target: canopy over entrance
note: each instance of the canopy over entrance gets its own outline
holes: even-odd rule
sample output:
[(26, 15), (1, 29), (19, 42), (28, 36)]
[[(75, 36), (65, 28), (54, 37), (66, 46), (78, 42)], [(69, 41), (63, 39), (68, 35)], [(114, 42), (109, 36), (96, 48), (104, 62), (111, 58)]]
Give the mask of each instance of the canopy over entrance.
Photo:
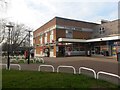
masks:
[(58, 41), (59, 42), (74, 43), (74, 42), (78, 43), (82, 43), (89, 42), (93, 42), (106, 41), (115, 40), (119, 40), (120, 38), (120, 36), (113, 36), (111, 37), (107, 37), (99, 38), (84, 40), (86, 39), (77, 39), (63, 38), (59, 38)]

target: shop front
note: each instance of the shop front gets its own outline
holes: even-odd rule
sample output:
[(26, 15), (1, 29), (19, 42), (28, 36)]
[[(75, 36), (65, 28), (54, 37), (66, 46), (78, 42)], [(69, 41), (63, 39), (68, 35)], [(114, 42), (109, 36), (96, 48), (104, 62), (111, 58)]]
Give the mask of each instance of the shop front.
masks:
[(81, 43), (76, 42), (78, 43), (71, 43), (73, 42), (68, 43), (64, 42), (65, 43), (58, 43), (58, 47), (57, 45), (58, 49), (57, 55), (58, 57), (71, 56), (76, 56), (85, 55), (86, 54), (85, 51), (85, 44)]
[(106, 41), (102, 42), (103, 41), (99, 42), (96, 42), (92, 43), (92, 50), (91, 48), (92, 55), (97, 55), (110, 56), (116, 56), (118, 51), (120, 50), (120, 41)]
[(117, 53), (120, 52), (120, 41), (114, 41), (112, 47), (112, 56), (117, 56)]

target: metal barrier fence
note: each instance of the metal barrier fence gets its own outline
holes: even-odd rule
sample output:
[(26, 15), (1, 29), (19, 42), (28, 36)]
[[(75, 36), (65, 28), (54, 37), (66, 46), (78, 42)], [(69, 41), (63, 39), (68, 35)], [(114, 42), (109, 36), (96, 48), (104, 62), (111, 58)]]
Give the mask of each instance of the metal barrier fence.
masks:
[[(28, 61), (28, 59), (24, 60), (26, 59), (18, 58), (19, 59), (13, 58), (11, 56), (10, 62), (14, 62), (12, 61), (18, 62), (23, 61), (24, 63)], [(45, 62), (43, 58), (33, 58), (35, 59), (30, 59), (30, 61), (33, 61), (31, 62), (36, 63), (36, 61), (38, 61), (44, 63), (45, 63)]]
[(13, 66), (18, 66), (19, 70), (21, 70), (21, 66), (18, 64), (10, 64), (9, 71), (12, 65)]
[(18, 61), (23, 61), (25, 64), (25, 59), (18, 59)]
[(44, 59), (42, 58), (39, 59), (43, 62), (41, 63), (45, 63)]
[(35, 58), (35, 64), (37, 60), (38, 61), (41, 62), (42, 60), (42, 63), (46, 63), (45, 62), (43, 58)]
[(72, 68), (73, 69), (73, 73), (76, 74), (76, 71), (74, 67), (72, 66), (65, 66), (61, 65), (57, 67), (57, 72), (59, 72), (59, 68)]
[(10, 59), (10, 62), (17, 61), (15, 62), (19, 62), (15, 59)]
[(95, 70), (92, 70), (94, 69), (84, 67), (80, 67), (79, 70), (79, 75), (81, 73), (81, 69), (88, 70), (88, 71), (92, 71), (94, 73), (94, 77), (96, 80), (96, 74)]
[[(31, 60), (34, 64), (34, 59), (30, 59), (30, 62)], [(26, 59), (26, 63), (28, 60), (29, 59)]]
[(119, 76), (115, 74), (105, 72), (101, 71), (100, 70), (97, 74), (97, 79), (99, 79), (99, 74), (105, 74), (111, 76), (116, 77), (120, 79), (120, 76)]
[(53, 72), (55, 72), (55, 68), (51, 65), (39, 65), (38, 70), (38, 71), (42, 70), (39, 68), (44, 67), (51, 67)]
[[(79, 75), (81, 73), (81, 69), (86, 69), (84, 70), (92, 71), (94, 75), (95, 80), (96, 79), (99, 79), (99, 75), (102, 74), (108, 75), (111, 76), (116, 77), (120, 79), (120, 76), (118, 75), (106, 72), (100, 71), (96, 74), (95, 70), (94, 70), (90, 68), (83, 67), (79, 67)], [(76, 74), (76, 70), (73, 66), (69, 66), (61, 65), (57, 67), (57, 73), (58, 73), (60, 68), (72, 68), (73, 69), (73, 73)], [(39, 71), (41, 71), (41, 67), (51, 67), (52, 68), (52, 72), (55, 72), (55, 69), (53, 65), (39, 65), (38, 70)], [(18, 64), (10, 64), (9, 71), (12, 65), (13, 66), (18, 66), (19, 70), (21, 70), (21, 66)], [(0, 65), (5, 66), (7, 70), (7, 65), (8, 64), (4, 64), (0, 63)]]

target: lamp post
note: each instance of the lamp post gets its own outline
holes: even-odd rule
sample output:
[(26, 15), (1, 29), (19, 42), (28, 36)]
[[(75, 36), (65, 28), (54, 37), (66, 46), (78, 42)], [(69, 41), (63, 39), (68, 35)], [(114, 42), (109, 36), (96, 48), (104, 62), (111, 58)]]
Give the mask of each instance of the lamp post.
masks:
[(9, 31), (8, 32), (8, 47), (7, 54), (8, 52), (7, 56), (8, 54), (7, 65), (7, 69), (9, 69), (10, 63), (10, 57), (9, 56), (10, 52), (9, 48), (10, 50), (10, 31), (12, 27), (13, 29), (13, 26), (11, 25), (6, 25), (6, 28), (7, 26)]
[(29, 42), (28, 53), (28, 65), (30, 62), (30, 32), (31, 32), (33, 31), (29, 31), (25, 30), (29, 33)]

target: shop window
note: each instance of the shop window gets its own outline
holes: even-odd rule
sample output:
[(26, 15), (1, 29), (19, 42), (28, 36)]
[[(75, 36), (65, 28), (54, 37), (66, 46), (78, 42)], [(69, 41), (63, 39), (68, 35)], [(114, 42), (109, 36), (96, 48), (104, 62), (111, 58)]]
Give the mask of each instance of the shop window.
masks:
[(79, 51), (79, 48), (73, 48), (73, 51)]
[(84, 48), (80, 48), (80, 51), (85, 51), (85, 49)]

